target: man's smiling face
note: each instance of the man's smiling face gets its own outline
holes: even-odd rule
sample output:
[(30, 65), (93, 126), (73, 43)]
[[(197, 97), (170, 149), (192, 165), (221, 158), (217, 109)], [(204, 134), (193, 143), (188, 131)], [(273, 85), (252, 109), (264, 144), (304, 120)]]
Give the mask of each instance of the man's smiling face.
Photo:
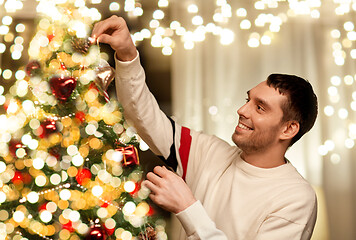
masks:
[(281, 107), (283, 102), (287, 101), (287, 97), (279, 93), (279, 91), (274, 88), (267, 85), (266, 80), (247, 92), (248, 96), (246, 103), (237, 112), (239, 116), (239, 122), (232, 136), (233, 141), (243, 152), (247, 153), (260, 152), (272, 147), (277, 144), (279, 144), (279, 137), (282, 132), (283, 126), (282, 120), (283, 112)]

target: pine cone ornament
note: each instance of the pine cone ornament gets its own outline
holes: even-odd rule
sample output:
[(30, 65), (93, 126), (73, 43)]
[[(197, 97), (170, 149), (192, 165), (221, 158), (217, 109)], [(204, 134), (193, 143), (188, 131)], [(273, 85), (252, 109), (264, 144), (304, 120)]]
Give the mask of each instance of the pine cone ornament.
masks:
[(89, 38), (73, 38), (72, 43), (72, 47), (75, 52), (80, 52), (78, 53), (86, 54), (88, 51), (92, 43)]
[(149, 226), (147, 227), (146, 228), (145, 232), (141, 232), (138, 237), (139, 237), (139, 240), (157, 240), (157, 236), (156, 232), (153, 227)]

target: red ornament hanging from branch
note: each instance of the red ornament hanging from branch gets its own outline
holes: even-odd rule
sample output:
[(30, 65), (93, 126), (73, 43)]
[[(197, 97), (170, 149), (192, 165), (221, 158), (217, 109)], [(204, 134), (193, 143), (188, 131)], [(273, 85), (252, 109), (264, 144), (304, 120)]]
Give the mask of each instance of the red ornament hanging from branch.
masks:
[(40, 63), (36, 60), (33, 60), (31, 61), (26, 65), (25, 70), (26, 74), (30, 77), (32, 77), (40, 74), (41, 68), (41, 67)]
[(62, 102), (66, 102), (69, 98), (76, 87), (77, 81), (74, 77), (68, 76), (53, 76), (49, 81), (50, 86), (53, 94), (56, 98)]
[(132, 145), (125, 147), (120, 147), (117, 149), (115, 150), (121, 152), (123, 156), (123, 165), (127, 167), (134, 166), (139, 164), (139, 158), (137, 148)]
[(48, 34), (47, 37), (50, 43), (52, 40), (55, 36), (54, 32), (53, 34)]
[(85, 184), (88, 180), (90, 180), (92, 175), (90, 170), (86, 168), (81, 168), (83, 169), (79, 169), (75, 178), (76, 178), (77, 182), (81, 185)]
[(60, 152), (60, 148), (56, 146), (51, 148), (48, 150), (48, 152), (49, 154), (54, 157), (58, 160), (59, 160), (61, 156)]
[(37, 131), (38, 131), (38, 135), (41, 138), (45, 138), (49, 136), (51, 134), (57, 131), (56, 121), (52, 119), (48, 119), (41, 123), (41, 124)]
[(105, 230), (100, 225), (96, 224), (95, 226), (91, 227), (87, 236), (86, 236), (85, 240), (106, 240), (107, 238)]
[(65, 229), (69, 231), (69, 232), (73, 232), (74, 230), (74, 229), (73, 225), (71, 221), (66, 222), (68, 223), (62, 224), (62, 229)]
[(23, 182), (24, 177), (23, 176), (21, 172), (19, 171), (15, 171), (14, 176), (11, 181), (15, 184), (20, 183), (18, 182)]
[(76, 111), (75, 118), (80, 121), (80, 123), (86, 122), (85, 121), (86, 114), (84, 112), (80, 111), (78, 111), (77, 113)]
[(16, 157), (16, 151), (21, 148), (25, 149), (26, 152), (26, 147), (21, 141), (17, 140), (11, 140), (9, 143), (9, 150), (10, 154), (14, 157)]

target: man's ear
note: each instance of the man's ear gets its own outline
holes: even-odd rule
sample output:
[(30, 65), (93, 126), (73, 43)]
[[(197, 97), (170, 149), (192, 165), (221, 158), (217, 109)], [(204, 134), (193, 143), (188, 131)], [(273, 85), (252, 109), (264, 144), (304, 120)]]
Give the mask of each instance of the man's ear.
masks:
[(279, 139), (284, 140), (292, 139), (299, 131), (300, 127), (299, 122), (293, 120), (291, 121), (287, 121), (284, 125), (284, 127), (282, 132)]

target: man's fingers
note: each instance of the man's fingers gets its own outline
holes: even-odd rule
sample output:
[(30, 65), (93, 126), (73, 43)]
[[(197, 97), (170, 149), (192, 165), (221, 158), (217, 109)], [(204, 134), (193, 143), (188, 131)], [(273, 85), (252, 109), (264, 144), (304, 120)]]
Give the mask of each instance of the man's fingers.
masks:
[(103, 43), (110, 44), (112, 41), (113, 37), (107, 34), (101, 34), (98, 38), (97, 36), (97, 41)]
[(150, 195), (152, 194), (156, 194), (159, 188), (154, 184), (151, 182), (147, 180), (146, 179), (143, 183), (144, 186), (148, 188), (151, 192)]
[(115, 30), (115, 29), (119, 29), (122, 22), (120, 18), (116, 16), (113, 16), (109, 18), (98, 23), (94, 25), (92, 32), (92, 37), (98, 37), (102, 34), (112, 29)]
[(161, 184), (162, 178), (151, 172), (149, 172), (146, 177), (148, 178), (146, 179), (150, 181), (154, 184), (160, 186)]
[(163, 166), (163, 167), (160, 166), (156, 166), (153, 170), (153, 172), (162, 177), (163, 177), (167, 176), (170, 172), (168, 169)]
[(158, 196), (153, 193), (151, 193), (150, 192), (149, 197), (153, 202), (159, 206), (161, 206), (161, 205), (158, 201)]

